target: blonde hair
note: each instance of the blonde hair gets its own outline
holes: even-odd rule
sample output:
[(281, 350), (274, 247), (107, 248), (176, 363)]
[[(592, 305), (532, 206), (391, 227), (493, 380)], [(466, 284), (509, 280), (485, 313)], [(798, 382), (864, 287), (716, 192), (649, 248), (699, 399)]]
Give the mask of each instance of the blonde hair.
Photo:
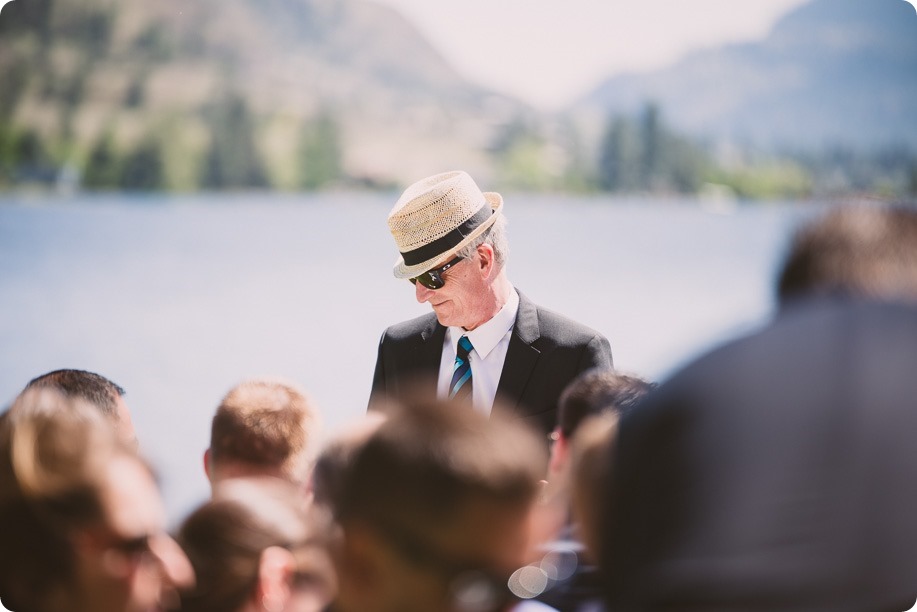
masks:
[(84, 400), (65, 396), (54, 389), (37, 388), (24, 391), (9, 410), (0, 417), (0, 529), (4, 531), (3, 548), (0, 552), (0, 596), (6, 606), (24, 612), (49, 609), (50, 598), (67, 599), (66, 589), (73, 579), (75, 556), (70, 535), (73, 531), (104, 520), (102, 501), (104, 467), (118, 456), (130, 457), (145, 466), (136, 454), (121, 442), (110, 422), (93, 406)]
[(299, 482), (304, 481), (317, 444), (318, 431), (318, 415), (310, 400), (296, 385), (285, 381), (264, 378), (246, 381), (233, 388), (222, 400), (212, 421), (210, 452), (214, 464), (237, 462), (257, 468), (271, 468), (279, 470), (284, 477)]

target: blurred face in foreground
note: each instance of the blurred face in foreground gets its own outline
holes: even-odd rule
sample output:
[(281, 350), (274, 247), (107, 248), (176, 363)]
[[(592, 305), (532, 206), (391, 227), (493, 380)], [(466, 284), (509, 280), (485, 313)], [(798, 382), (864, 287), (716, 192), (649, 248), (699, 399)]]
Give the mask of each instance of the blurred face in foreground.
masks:
[(451, 525), (427, 525), (413, 524), (372, 527), (362, 525), (348, 535), (348, 540), (357, 539), (356, 546), (370, 563), (358, 565), (369, 569), (368, 575), (362, 576), (365, 589), (353, 610), (358, 609), (376, 612), (495, 611), (508, 609), (512, 599), (507, 583), (512, 573), (527, 563), (531, 545), (532, 509), (526, 504), (509, 505), (489, 500), (473, 499), (455, 511)]
[(164, 532), (164, 513), (156, 484), (147, 468), (131, 456), (119, 455), (108, 463), (102, 476), (101, 502), (104, 515), (102, 521), (73, 534), (76, 556), (75, 580), (76, 609), (97, 612), (152, 612), (170, 608), (177, 600), (173, 589), (190, 585), (194, 579), (189, 562), (174, 540)]

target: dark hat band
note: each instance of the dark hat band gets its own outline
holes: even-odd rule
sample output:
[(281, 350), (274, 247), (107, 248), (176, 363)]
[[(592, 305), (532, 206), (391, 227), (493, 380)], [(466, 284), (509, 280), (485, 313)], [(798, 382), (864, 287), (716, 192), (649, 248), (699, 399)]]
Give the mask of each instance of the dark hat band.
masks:
[(486, 203), (471, 217), (444, 236), (409, 252), (401, 252), (405, 265), (412, 266), (430, 260), (454, 247), (460, 243), (493, 214), (493, 209)]

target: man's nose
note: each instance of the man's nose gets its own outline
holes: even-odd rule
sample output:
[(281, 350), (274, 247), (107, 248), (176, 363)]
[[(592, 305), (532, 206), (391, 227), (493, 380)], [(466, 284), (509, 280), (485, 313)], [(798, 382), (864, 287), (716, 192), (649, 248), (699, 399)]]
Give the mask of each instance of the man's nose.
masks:
[(420, 282), (415, 282), (415, 292), (416, 298), (419, 303), (423, 303), (428, 301), (432, 296), (434, 292), (430, 289), (426, 287)]

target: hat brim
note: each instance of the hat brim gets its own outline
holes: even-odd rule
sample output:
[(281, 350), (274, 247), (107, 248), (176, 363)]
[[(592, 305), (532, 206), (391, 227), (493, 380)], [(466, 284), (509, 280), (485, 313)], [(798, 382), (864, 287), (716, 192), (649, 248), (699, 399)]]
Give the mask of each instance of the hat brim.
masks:
[(413, 278), (435, 267), (436, 264), (451, 257), (486, 231), (496, 220), (499, 214), (502, 214), (503, 198), (498, 192), (483, 192), (485, 199), (493, 211), (490, 217), (482, 223), (460, 242), (453, 247), (434, 257), (418, 264), (409, 266), (404, 263), (403, 257), (399, 255), (393, 270), (396, 279), (408, 279)]

